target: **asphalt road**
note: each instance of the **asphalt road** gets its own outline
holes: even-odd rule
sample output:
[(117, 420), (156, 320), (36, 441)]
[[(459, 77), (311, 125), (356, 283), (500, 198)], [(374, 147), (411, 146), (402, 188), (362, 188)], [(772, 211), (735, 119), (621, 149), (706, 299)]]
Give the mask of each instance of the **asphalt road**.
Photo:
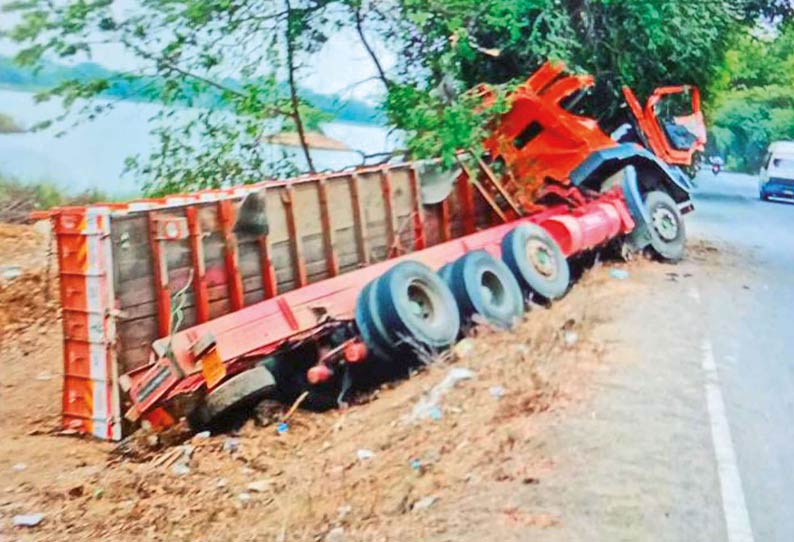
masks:
[[(697, 286), (704, 338), (711, 345), (737, 467), (753, 537), (742, 539), (760, 541), (794, 541), (794, 377), (794, 204), (763, 202), (758, 199), (756, 178), (725, 173), (715, 177), (707, 173), (701, 175), (695, 200), (697, 211), (688, 217), (687, 224), (690, 235), (718, 243), (734, 253), (738, 260), (739, 272), (714, 273), (697, 281)], [(742, 513), (734, 508), (728, 515)]]

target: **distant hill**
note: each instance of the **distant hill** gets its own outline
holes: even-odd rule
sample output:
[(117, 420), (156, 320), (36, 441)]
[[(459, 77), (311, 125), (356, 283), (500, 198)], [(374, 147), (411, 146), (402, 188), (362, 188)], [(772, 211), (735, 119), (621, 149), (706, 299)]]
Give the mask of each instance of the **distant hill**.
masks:
[[(110, 88), (103, 95), (127, 100), (142, 101), (156, 101), (151, 90), (156, 81), (151, 78), (132, 78), (124, 77), (98, 64), (89, 62), (69, 66), (48, 62), (36, 71), (16, 65), (11, 58), (0, 55), (0, 87), (29, 91), (37, 91), (52, 87), (66, 80), (87, 80), (101, 78), (111, 80)], [(301, 89), (300, 93), (302, 97), (317, 108), (333, 116), (335, 120), (366, 124), (383, 124), (383, 117), (379, 111), (363, 101), (343, 99), (339, 95), (317, 93), (308, 89)], [(206, 96), (195, 101), (200, 106), (211, 107), (217, 98), (212, 96)], [(225, 80), (225, 84), (239, 86), (239, 82)]]

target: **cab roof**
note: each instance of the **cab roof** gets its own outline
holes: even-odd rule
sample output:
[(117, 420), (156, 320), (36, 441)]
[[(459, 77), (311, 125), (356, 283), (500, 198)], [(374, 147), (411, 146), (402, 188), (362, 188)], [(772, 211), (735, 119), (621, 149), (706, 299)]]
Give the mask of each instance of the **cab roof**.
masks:
[(779, 155), (781, 154), (790, 155), (794, 155), (794, 141), (777, 141), (770, 144), (769, 149), (770, 153)]

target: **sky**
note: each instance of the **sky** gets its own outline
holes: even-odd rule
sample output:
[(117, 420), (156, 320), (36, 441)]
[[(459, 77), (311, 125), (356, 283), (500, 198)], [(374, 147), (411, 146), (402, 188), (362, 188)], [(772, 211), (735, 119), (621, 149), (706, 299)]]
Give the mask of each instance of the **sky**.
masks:
[[(301, 75), (301, 85), (316, 92), (327, 94), (342, 93), (344, 97), (360, 99), (372, 103), (383, 90), (381, 82), (373, 79), (377, 74), (372, 62), (353, 30), (349, 29), (334, 33), (321, 50), (305, 62), (306, 66)], [(90, 60), (111, 69), (128, 71), (140, 66), (139, 61), (119, 45), (103, 45), (96, 47)], [(393, 53), (373, 40), (373, 46), (386, 70), (395, 64), (396, 59)], [(123, 14), (126, 10), (134, 9), (139, 0), (113, 0), (112, 8), (119, 14)], [(0, 30), (13, 26), (18, 20), (17, 15), (0, 12)], [(13, 55), (16, 51), (16, 45), (0, 37), (0, 55)], [(0, 6), (8, 4), (13, 0), (0, 0)]]

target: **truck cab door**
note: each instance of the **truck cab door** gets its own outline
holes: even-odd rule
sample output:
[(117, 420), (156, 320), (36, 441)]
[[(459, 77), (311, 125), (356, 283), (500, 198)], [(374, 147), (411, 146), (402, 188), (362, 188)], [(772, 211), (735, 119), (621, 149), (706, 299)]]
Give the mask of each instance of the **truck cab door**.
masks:
[(701, 107), (699, 89), (691, 86), (668, 86), (658, 88), (651, 94), (643, 107), (631, 89), (627, 87), (623, 87), (623, 94), (634, 118), (636, 126), (641, 133), (648, 149), (669, 165), (692, 165), (694, 152), (704, 151), (707, 135)]

